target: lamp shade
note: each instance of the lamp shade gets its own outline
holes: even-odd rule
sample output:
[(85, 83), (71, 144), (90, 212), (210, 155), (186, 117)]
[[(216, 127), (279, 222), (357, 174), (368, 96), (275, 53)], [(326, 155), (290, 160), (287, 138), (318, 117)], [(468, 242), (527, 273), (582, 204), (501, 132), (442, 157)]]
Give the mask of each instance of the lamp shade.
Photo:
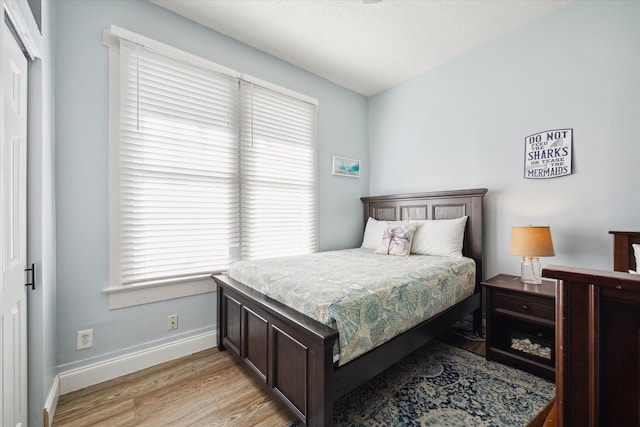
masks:
[(512, 227), (510, 251), (510, 255), (518, 255), (526, 257), (534, 257), (555, 256), (550, 231), (550, 227), (546, 226), (527, 226), (517, 227)]

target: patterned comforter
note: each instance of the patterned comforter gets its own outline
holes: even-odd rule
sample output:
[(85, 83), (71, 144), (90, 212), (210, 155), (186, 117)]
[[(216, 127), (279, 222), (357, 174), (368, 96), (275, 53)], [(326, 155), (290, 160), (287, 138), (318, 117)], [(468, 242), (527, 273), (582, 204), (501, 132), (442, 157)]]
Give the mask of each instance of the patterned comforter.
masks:
[(344, 364), (378, 346), (472, 294), (475, 286), (475, 262), (469, 258), (451, 258), (419, 255), (403, 256), (376, 255), (373, 250), (359, 248), (337, 251), (323, 252), (301, 256), (237, 262), (231, 265), (228, 272), (229, 276), (290, 307), (337, 330), (339, 334), (339, 365)]

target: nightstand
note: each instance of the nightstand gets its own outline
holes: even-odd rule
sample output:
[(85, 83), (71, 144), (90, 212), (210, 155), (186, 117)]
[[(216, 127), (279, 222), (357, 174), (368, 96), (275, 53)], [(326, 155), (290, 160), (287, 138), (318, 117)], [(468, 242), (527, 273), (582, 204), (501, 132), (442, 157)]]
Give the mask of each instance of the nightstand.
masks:
[(544, 280), (540, 285), (523, 284), (518, 276), (500, 274), (482, 282), (485, 293), (486, 331), (486, 358), (513, 366), (551, 380), (555, 380), (555, 306), (556, 280)]

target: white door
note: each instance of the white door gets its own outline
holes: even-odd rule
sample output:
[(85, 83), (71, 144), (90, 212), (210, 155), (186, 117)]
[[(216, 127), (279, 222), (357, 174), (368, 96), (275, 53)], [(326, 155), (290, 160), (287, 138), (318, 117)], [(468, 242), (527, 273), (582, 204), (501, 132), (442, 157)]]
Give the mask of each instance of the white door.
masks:
[(27, 117), (27, 60), (3, 19), (0, 37), (0, 74), (1, 90), (0, 120), (2, 126), (0, 134), (0, 235), (1, 239), (0, 254), (0, 299), (1, 303), (0, 312), (1, 333), (0, 340), (2, 359), (2, 383), (0, 409), (3, 427), (27, 426), (27, 300), (25, 282), (26, 250), (26, 147)]

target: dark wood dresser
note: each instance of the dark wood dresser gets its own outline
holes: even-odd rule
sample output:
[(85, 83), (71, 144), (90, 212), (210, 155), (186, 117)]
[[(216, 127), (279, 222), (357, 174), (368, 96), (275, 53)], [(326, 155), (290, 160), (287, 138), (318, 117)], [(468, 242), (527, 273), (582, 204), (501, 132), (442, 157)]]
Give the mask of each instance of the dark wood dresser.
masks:
[(555, 426), (640, 426), (640, 276), (621, 272), (612, 272), (571, 267), (549, 266), (543, 270), (544, 277), (558, 279), (556, 326), (556, 395), (557, 417)]

